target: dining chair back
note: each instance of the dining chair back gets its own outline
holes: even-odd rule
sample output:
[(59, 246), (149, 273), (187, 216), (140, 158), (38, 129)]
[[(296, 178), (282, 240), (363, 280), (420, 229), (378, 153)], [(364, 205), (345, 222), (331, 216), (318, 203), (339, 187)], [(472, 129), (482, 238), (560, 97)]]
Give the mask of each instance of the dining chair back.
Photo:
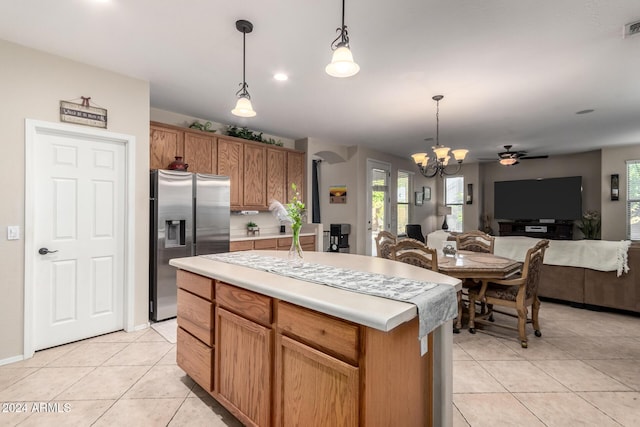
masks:
[(377, 257), (389, 259), (392, 259), (391, 254), (391, 247), (396, 244), (397, 236), (387, 231), (380, 231), (376, 237), (375, 237)]
[(479, 230), (470, 231), (461, 233), (456, 236), (457, 248), (459, 250), (463, 250), (486, 253), (494, 253), (494, 246), (495, 238)]
[(392, 259), (409, 264), (418, 266), (424, 268), (430, 269), (437, 272), (438, 270), (437, 250), (427, 247), (425, 244), (415, 239), (406, 238), (400, 240), (394, 245), (392, 247)]
[[(520, 276), (512, 279), (498, 280), (482, 280), (482, 285), (480, 289), (474, 288), (469, 288), (469, 331), (475, 334), (475, 323), (494, 325), (515, 329), (510, 326), (493, 323), (493, 306), (496, 305), (515, 309), (516, 314), (504, 312), (500, 312), (518, 318), (517, 328), (522, 348), (527, 348), (528, 344), (526, 332), (526, 323), (532, 323), (536, 337), (542, 336), (538, 317), (540, 305), (537, 292), (545, 251), (549, 245), (549, 240), (541, 240), (533, 247), (528, 250), (525, 259)], [(485, 302), (489, 308), (488, 313), (476, 320), (475, 301)], [(531, 306), (531, 318), (527, 318), (528, 306)]]

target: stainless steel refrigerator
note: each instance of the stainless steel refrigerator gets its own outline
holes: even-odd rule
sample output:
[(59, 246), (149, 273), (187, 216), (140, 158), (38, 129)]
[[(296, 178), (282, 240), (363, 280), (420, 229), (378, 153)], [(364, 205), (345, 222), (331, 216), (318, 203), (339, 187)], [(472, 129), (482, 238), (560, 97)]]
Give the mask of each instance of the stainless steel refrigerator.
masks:
[(149, 311), (151, 320), (158, 321), (177, 316), (177, 307), (176, 269), (168, 264), (169, 259), (206, 254), (225, 252), (229, 250), (230, 183), (229, 177), (168, 170), (152, 170), (150, 177), (150, 255), (149, 290), (150, 302)]

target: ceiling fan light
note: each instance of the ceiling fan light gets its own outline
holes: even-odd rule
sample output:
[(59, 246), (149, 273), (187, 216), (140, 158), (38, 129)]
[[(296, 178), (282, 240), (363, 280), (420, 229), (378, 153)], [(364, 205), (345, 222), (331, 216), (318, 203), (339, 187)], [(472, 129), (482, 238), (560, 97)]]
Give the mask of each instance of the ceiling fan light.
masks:
[(507, 157), (509, 158), (503, 158), (499, 160), (499, 162), (501, 165), (510, 166), (515, 164), (516, 162), (517, 164), (517, 159), (512, 157)]
[(353, 56), (350, 50), (347, 46), (341, 46), (333, 51), (331, 63), (327, 65), (325, 69), (326, 73), (334, 77), (343, 78), (353, 76), (359, 72), (360, 68), (353, 60)]
[(469, 150), (465, 149), (457, 149), (451, 151), (456, 161), (460, 163), (463, 162)]
[(256, 112), (253, 110), (252, 105), (250, 99), (245, 96), (240, 95), (238, 98), (235, 108), (231, 112), (235, 115), (241, 117), (252, 117), (256, 116)]

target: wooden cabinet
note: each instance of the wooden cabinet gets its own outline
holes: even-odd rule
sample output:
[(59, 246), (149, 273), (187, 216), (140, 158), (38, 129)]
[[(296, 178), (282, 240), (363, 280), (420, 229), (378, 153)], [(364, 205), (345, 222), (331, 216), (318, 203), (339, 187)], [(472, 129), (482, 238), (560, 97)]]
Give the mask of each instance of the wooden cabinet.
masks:
[(241, 142), (223, 138), (218, 138), (218, 155), (217, 159), (218, 169), (218, 175), (230, 176), (230, 201), (231, 209), (238, 209), (242, 207), (243, 200), (243, 177), (244, 163), (243, 159), (244, 147)]
[(286, 188), (287, 168), (287, 152), (271, 148), (267, 148), (266, 190), (266, 200), (268, 204), (272, 200), (276, 200), (285, 203), (288, 201)]
[(217, 150), (216, 137), (212, 135), (208, 135), (203, 133), (184, 132), (184, 162), (189, 164), (188, 171), (196, 173), (213, 174), (217, 174)]
[(235, 413), (240, 413), (259, 426), (268, 426), (271, 422), (271, 402), (272, 372), (271, 368), (273, 341), (271, 326), (272, 316), (272, 300), (268, 297), (223, 283), (217, 281), (216, 286), (217, 303), (216, 314), (217, 327), (216, 332), (217, 351), (215, 357), (216, 385), (215, 390), (228, 404), (232, 405)]
[(258, 145), (245, 144), (243, 162), (244, 162), (243, 175), (243, 206), (250, 208), (263, 209), (267, 209), (266, 190), (266, 148)]
[(166, 169), (170, 163), (174, 161), (176, 156), (183, 156), (184, 144), (184, 132), (175, 128), (163, 126), (162, 124), (152, 122), (150, 126), (150, 169)]
[(305, 157), (305, 153), (295, 152), (287, 152), (287, 201), (291, 200), (295, 194), (291, 187), (292, 182), (296, 184), (299, 195), (299, 199), (303, 201), (305, 200)]
[(278, 405), (276, 426), (334, 426), (355, 427), (359, 425), (359, 372), (357, 368), (285, 336), (279, 336), (279, 354), (276, 372), (278, 378), (277, 401)]
[(150, 169), (166, 169), (176, 156), (181, 156), (188, 165), (188, 172), (224, 175), (230, 177), (230, 204), (232, 210), (267, 210), (270, 200), (274, 199), (284, 203), (290, 202), (294, 194), (290, 186), (292, 182), (296, 184), (301, 200), (305, 201), (305, 153), (288, 149), (227, 136), (155, 122), (150, 123)]
[[(419, 326), (417, 317), (386, 332), (357, 324), (220, 281), (178, 270), (178, 283), (180, 294), (178, 318), (177, 363), (184, 371), (246, 426), (400, 426), (417, 427), (432, 426), (433, 350), (421, 357), (418, 336)], [(213, 327), (215, 332), (211, 346), (204, 343)], [(433, 349), (433, 340), (430, 334), (428, 348)], [(209, 316), (214, 309), (214, 319)]]
[[(257, 239), (235, 241), (230, 242), (229, 252), (251, 250), (289, 250), (292, 243), (292, 237), (281, 237), (277, 238)], [(316, 251), (316, 235), (308, 235), (306, 236), (300, 236), (300, 241), (303, 251)]]

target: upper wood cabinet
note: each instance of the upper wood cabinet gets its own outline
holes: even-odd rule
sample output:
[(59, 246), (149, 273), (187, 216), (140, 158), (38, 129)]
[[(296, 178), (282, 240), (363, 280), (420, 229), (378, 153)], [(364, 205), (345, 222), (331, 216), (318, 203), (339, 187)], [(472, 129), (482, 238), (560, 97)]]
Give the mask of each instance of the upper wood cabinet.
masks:
[(301, 200), (305, 201), (305, 153), (289, 149), (233, 137), (155, 122), (150, 122), (150, 169), (166, 169), (176, 156), (181, 156), (188, 167), (189, 172), (230, 176), (230, 204), (232, 210), (267, 210), (272, 198), (286, 204), (295, 196), (290, 184), (296, 183)]
[(266, 190), (266, 198), (267, 204), (272, 200), (276, 200), (282, 203), (287, 201), (286, 181), (287, 169), (287, 152), (280, 150), (269, 148), (267, 148)]
[(150, 126), (150, 169), (166, 169), (170, 163), (174, 161), (176, 156), (183, 156), (184, 145), (184, 132), (176, 128), (168, 127), (158, 123), (152, 122)]
[(266, 148), (262, 146), (250, 144), (245, 144), (244, 149), (243, 200), (243, 206), (259, 209), (267, 207), (266, 192)]
[(217, 174), (222, 175), (229, 176), (231, 184), (230, 199), (230, 204), (232, 209), (242, 207), (243, 200), (243, 172), (244, 168), (243, 153), (244, 144), (238, 141), (224, 138), (218, 138), (218, 156), (217, 161), (218, 167)]
[(295, 194), (291, 187), (292, 182), (296, 184), (299, 195), (299, 199), (303, 201), (305, 200), (305, 153), (301, 152), (295, 152), (291, 151), (287, 153), (287, 201), (291, 200)]
[(217, 150), (216, 137), (212, 135), (200, 134), (192, 132), (185, 132), (184, 137), (184, 162), (189, 165), (188, 170), (195, 173), (217, 174)]

